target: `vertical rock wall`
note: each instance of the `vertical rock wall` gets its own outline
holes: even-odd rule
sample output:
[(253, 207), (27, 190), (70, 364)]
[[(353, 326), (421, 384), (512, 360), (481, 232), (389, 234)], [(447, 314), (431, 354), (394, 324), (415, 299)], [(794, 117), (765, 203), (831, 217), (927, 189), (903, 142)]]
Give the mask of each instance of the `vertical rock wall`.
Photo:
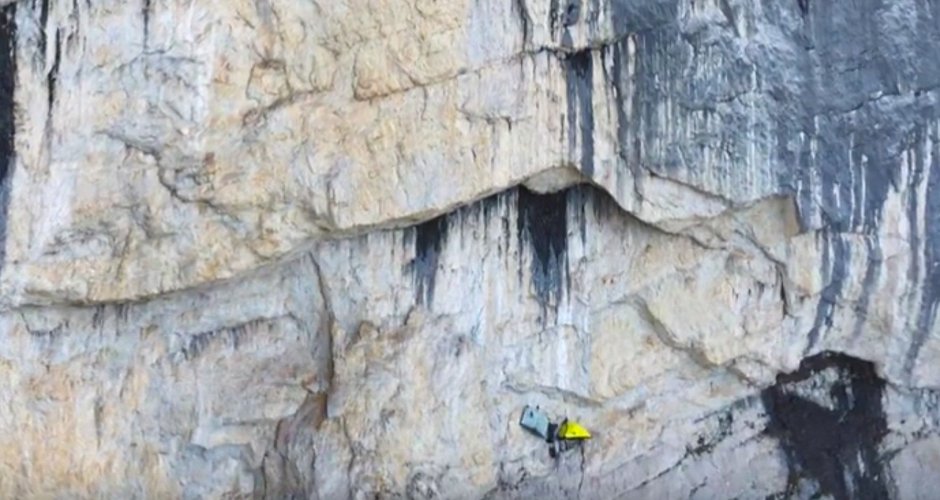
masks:
[[(533, 498), (930, 497), (937, 485), (940, 267), (940, 140), (940, 8), (930, 1), (557, 0), (211, 1), (65, 2), (0, 0), (0, 380), (0, 497)], [(526, 403), (586, 424), (595, 438), (556, 459), (517, 423)]]

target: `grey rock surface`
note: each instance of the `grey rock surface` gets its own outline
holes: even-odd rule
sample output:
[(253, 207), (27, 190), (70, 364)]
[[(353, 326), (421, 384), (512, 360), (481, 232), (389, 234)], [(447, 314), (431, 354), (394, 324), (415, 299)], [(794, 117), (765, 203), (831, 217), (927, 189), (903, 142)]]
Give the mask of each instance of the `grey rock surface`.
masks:
[[(940, 326), (940, 2), (920, 0), (438, 0), (53, 2), (0, 0), (0, 397), (0, 497), (369, 498), (932, 498), (940, 483)], [(518, 427), (519, 413), (527, 403), (583, 423), (595, 435), (581, 447), (552, 459), (545, 444)]]

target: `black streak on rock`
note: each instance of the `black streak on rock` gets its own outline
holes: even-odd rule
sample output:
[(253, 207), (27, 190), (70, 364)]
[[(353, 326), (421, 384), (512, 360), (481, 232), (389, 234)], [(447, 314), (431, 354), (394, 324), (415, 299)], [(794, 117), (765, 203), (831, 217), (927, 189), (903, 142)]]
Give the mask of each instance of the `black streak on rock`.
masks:
[(10, 186), (16, 153), (16, 120), (15, 116), (16, 102), (14, 98), (16, 90), (16, 2), (0, 9), (0, 266), (6, 261), (6, 239), (7, 215), (10, 203)]
[(821, 337), (824, 327), (828, 330), (832, 325), (832, 317), (848, 276), (849, 247), (844, 238), (839, 234), (826, 231), (823, 252), (823, 268), (827, 282), (820, 295), (820, 300), (818, 304), (813, 326), (810, 332), (808, 345), (805, 352), (809, 352), (817, 343)]
[[(897, 172), (902, 168), (900, 162), (897, 158), (887, 159), (876, 158), (877, 151), (866, 151), (868, 157), (873, 158), (864, 168), (860, 158), (854, 162), (853, 167), (859, 171), (857, 175), (864, 176), (864, 186), (857, 189), (858, 194), (853, 205), (859, 205), (859, 211), (853, 222), (853, 231), (862, 231), (866, 234), (877, 236), (882, 220), (883, 210), (891, 187), (898, 184)], [(867, 141), (873, 143), (878, 139), (873, 135)], [(857, 180), (855, 184), (863, 184)]]
[(60, 66), (62, 46), (62, 40), (61, 33), (58, 29), (56, 33), (54, 56), (53, 63), (47, 76), (47, 97), (48, 101), (47, 114), (48, 122), (51, 127), (53, 110)]
[(548, 306), (558, 307), (563, 290), (568, 287), (567, 237), (567, 222), (568, 190), (547, 194), (538, 194), (520, 186), (517, 200), (518, 212), (517, 227), (519, 242), (527, 242), (532, 252), (531, 274), (536, 296), (542, 307), (542, 320), (546, 321)]
[(578, 225), (582, 247), (587, 246), (587, 215), (586, 208), (591, 199), (591, 192), (585, 189), (571, 189), (572, 193), (567, 202), (573, 214), (573, 222)]
[(587, 247), (588, 243), (587, 231), (590, 224), (606, 224), (613, 223), (615, 214), (619, 214), (622, 210), (617, 202), (612, 198), (610, 194), (589, 184), (582, 184), (568, 189), (568, 196), (567, 201), (569, 218), (568, 222), (569, 228), (577, 226), (580, 236), (582, 247)]
[(862, 284), (862, 291), (855, 310), (857, 317), (855, 326), (853, 330), (853, 339), (857, 339), (861, 336), (865, 320), (867, 315), (875, 285), (880, 277), (882, 265), (884, 258), (882, 250), (879, 241), (877, 237), (872, 236), (867, 239), (868, 255), (868, 261), (864, 278)]
[[(617, 134), (617, 153), (624, 168), (631, 172), (632, 182), (637, 183), (641, 177), (642, 166), (640, 136), (640, 120), (628, 120), (626, 110), (627, 99), (631, 98), (629, 89), (625, 86), (624, 77), (624, 62), (625, 54), (629, 53), (629, 38), (624, 39), (612, 45), (611, 56), (612, 62), (610, 79), (616, 100), (615, 104), (617, 120), (616, 130)], [(638, 192), (638, 189), (634, 183), (634, 190)]]
[(0, 267), (5, 260), (6, 236), (6, 224), (11, 186), (10, 182), (15, 156), (15, 102), (14, 98), (16, 83), (16, 25), (15, 20), (16, 2), (0, 9)]
[[(47, 44), (47, 35), (46, 37), (49, 12), (49, 0), (39, 0), (40, 15), (39, 24), (40, 29), (39, 46), (39, 52), (45, 62)], [(36, 1), (34, 0), (33, 5), (34, 9), (36, 6)]]
[[(833, 2), (803, 3), (799, 4), (803, 13), (813, 15), (814, 22), (806, 26), (807, 46), (819, 49), (807, 52), (797, 63), (798, 72), (806, 74), (798, 94), (782, 98), (800, 104), (779, 115), (800, 117), (797, 123), (783, 122), (786, 130), (798, 123), (803, 140), (795, 164), (799, 164), (797, 196), (803, 229), (815, 229), (822, 225), (826, 236), (823, 269), (826, 281), (810, 336), (811, 348), (823, 333), (823, 324), (831, 319), (835, 304), (843, 292), (853, 239), (841, 236), (846, 233), (864, 234), (869, 247), (870, 258), (856, 312), (860, 318), (866, 314), (870, 295), (879, 277), (881, 263), (878, 230), (882, 223), (884, 206), (892, 186), (897, 187), (901, 154), (918, 113), (913, 112), (924, 103), (911, 102), (911, 119), (896, 110), (886, 112), (870, 95), (896, 96), (898, 92), (896, 82), (904, 79), (898, 72), (901, 65), (894, 65), (870, 33), (879, 29), (873, 15), (865, 13), (879, 10), (878, 2), (865, 2), (859, 7)], [(788, 154), (779, 156), (787, 161), (792, 160)]]
[(729, 411), (718, 416), (717, 427), (714, 431), (708, 434), (700, 435), (697, 439), (694, 446), (687, 446), (686, 451), (686, 456), (697, 456), (711, 453), (717, 445), (732, 435), (734, 419), (734, 414)]
[(590, 0), (590, 8), (588, 14), (586, 16), (590, 33), (598, 33), (598, 22), (601, 12), (600, 0)]
[(633, 59), (632, 80), (628, 82), (632, 111), (630, 117), (630, 134), (633, 139), (631, 144), (620, 143), (622, 148), (629, 148), (627, 156), (638, 158), (643, 164), (643, 168), (663, 173), (669, 162), (649, 161), (656, 158), (655, 146), (662, 138), (662, 134), (660, 112), (663, 104), (669, 101), (680, 84), (687, 77), (675, 69), (691, 63), (688, 55), (677, 48), (682, 45), (674, 42), (678, 38), (675, 27), (670, 25), (661, 29), (653, 28), (649, 31), (632, 35), (633, 55), (627, 50), (623, 51), (624, 56)]
[[(879, 443), (888, 430), (881, 401), (886, 382), (878, 377), (873, 364), (846, 355), (826, 352), (803, 360), (795, 373), (779, 375), (776, 384), (762, 391), (762, 399), (768, 413), (769, 421), (768, 432), (779, 440), (787, 459), (791, 474), (791, 489), (800, 478), (812, 478), (818, 482), (822, 493), (841, 499), (854, 498), (888, 498), (888, 490), (878, 451)], [(832, 400), (831, 408), (802, 397), (798, 391), (810, 390), (823, 399)], [(822, 374), (829, 369), (836, 372), (835, 380)]]
[[(936, 318), (940, 297), (940, 159), (935, 155), (940, 154), (940, 145), (935, 142), (930, 156), (932, 160), (929, 167), (922, 162), (926, 152), (921, 150), (917, 155), (920, 166), (914, 169), (923, 171), (924, 166), (928, 168), (927, 188), (924, 203), (924, 212), (923, 256), (922, 285), (921, 301), (916, 320), (916, 328), (904, 364), (904, 374), (910, 378), (921, 350), (929, 335)], [(916, 222), (917, 214), (915, 207), (912, 220)], [(913, 243), (920, 242), (912, 237), (912, 247), (916, 249)]]
[(672, 29), (677, 26), (676, 22), (679, 18), (679, 6), (682, 2), (675, 0), (610, 0), (609, 6), (614, 36), (619, 37), (631, 33), (637, 33), (653, 31), (671, 25), (670, 31), (677, 33)]
[[(617, 117), (618, 154), (631, 170), (639, 166), (638, 148), (628, 148), (627, 143), (629, 136), (629, 126), (625, 107), (627, 96), (624, 89), (623, 74), (623, 61), (627, 40), (625, 39), (612, 45), (612, 65), (610, 78), (616, 99), (615, 105)], [(633, 154), (628, 154), (629, 150)]]
[(566, 6), (563, 18), (563, 25), (567, 27), (571, 26), (577, 23), (580, 17), (580, 7), (579, 0), (570, 0)]
[(574, 151), (577, 146), (577, 134), (580, 130), (581, 153), (580, 168), (587, 177), (592, 177), (594, 170), (594, 127), (593, 104), (593, 53), (587, 49), (569, 55), (565, 62), (566, 76), (567, 120), (569, 151)]
[(448, 227), (448, 215), (443, 215), (417, 225), (414, 229), (415, 255), (412, 267), (416, 290), (416, 301), (430, 307), (433, 297), (440, 252), (447, 237)]
[(555, 34), (557, 26), (558, 14), (558, 0), (550, 0), (549, 15), (549, 21), (550, 33), (553, 39), (554, 39)]
[[(918, 188), (923, 179), (925, 169), (924, 154), (923, 149), (918, 147), (914, 149), (913, 162), (909, 176), (909, 183), (907, 187), (908, 198), (907, 209), (907, 220), (910, 231), (910, 265), (908, 271), (908, 283), (915, 284), (919, 282), (920, 275), (919, 254), (920, 249), (919, 216), (919, 197)], [(922, 138), (918, 137), (917, 141), (918, 145)]]
[(15, 118), (14, 111), (15, 103), (14, 98), (16, 70), (16, 57), (15, 53), (16, 35), (15, 14), (16, 4), (14, 3), (0, 10), (0, 186), (4, 183), (10, 170), (14, 154)]
[(244, 323), (235, 325), (231, 327), (201, 332), (190, 335), (184, 346), (179, 352), (182, 358), (188, 360), (193, 360), (199, 356), (216, 341), (231, 348), (233, 350), (237, 350), (242, 340), (250, 335), (252, 330), (264, 324), (269, 320), (263, 319), (256, 319)]
[(811, 0), (797, 0), (798, 5), (801, 13), (804, 17), (809, 13), (809, 1)]
[(144, 47), (146, 47), (148, 43), (149, 36), (150, 18), (152, 10), (152, 0), (143, 0), (142, 12), (141, 12), (143, 20), (143, 37)]

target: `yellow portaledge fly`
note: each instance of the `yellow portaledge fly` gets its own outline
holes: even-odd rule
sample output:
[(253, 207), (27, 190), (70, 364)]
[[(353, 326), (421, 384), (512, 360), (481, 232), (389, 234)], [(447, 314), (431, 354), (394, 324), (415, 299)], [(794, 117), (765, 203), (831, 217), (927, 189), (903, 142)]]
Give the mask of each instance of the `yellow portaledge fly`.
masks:
[(574, 440), (582, 440), (591, 438), (590, 432), (578, 423), (566, 419), (560, 426), (558, 434), (561, 439)]
[(566, 418), (559, 424), (551, 423), (547, 415), (537, 407), (525, 406), (519, 423), (525, 429), (546, 441), (549, 445), (550, 456), (555, 457), (561, 452), (568, 450), (591, 438), (591, 433), (583, 426)]

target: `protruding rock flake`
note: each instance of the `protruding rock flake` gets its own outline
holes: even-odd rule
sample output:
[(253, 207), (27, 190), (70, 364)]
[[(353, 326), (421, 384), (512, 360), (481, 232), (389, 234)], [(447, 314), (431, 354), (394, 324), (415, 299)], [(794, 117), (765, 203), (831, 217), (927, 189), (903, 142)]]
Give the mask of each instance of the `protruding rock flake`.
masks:
[[(0, 0), (0, 498), (74, 498), (933, 498), (940, 489), (940, 11), (940, 2), (921, 0), (338, 0), (136, 0), (123, 2)], [(520, 424), (521, 408), (536, 408), (547, 417)]]

